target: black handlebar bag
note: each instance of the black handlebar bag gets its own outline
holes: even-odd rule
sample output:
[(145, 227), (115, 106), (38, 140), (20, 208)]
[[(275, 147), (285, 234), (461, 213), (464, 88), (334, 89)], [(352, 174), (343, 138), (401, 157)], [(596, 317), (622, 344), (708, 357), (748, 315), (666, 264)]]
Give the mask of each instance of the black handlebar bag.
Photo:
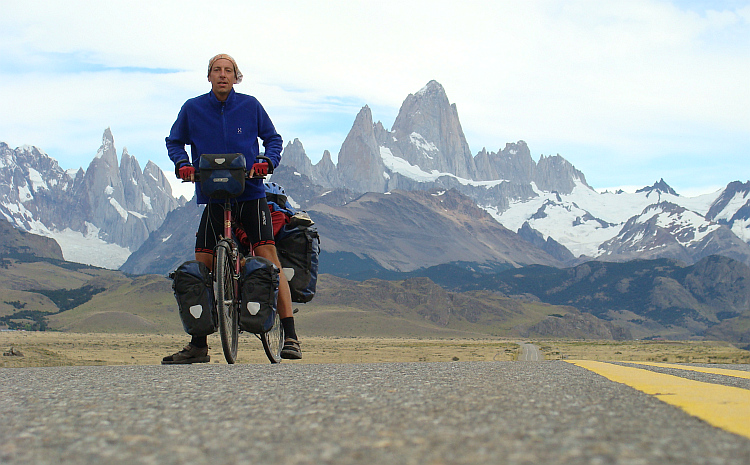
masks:
[(245, 176), (246, 164), (244, 156), (240, 153), (234, 153), (230, 154), (205, 154), (201, 155), (199, 165), (201, 189), (204, 195), (210, 198), (215, 199), (233, 198), (239, 196), (244, 192), (245, 184)]

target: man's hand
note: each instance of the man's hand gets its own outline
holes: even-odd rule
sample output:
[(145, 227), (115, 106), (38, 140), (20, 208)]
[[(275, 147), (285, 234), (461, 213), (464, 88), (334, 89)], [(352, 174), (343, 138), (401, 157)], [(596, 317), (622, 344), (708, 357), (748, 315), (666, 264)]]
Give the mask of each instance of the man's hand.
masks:
[(253, 176), (263, 176), (263, 177), (267, 176), (268, 172), (268, 164), (266, 163), (256, 163), (252, 165)]
[(178, 172), (178, 176), (184, 181), (193, 181), (194, 179), (195, 169), (192, 165), (186, 164), (179, 168)]

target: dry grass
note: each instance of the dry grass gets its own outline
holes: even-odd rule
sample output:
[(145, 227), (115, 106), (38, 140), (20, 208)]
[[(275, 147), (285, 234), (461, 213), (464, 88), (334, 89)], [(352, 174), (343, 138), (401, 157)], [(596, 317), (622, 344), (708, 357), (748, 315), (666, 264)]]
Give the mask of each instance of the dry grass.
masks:
[(727, 342), (715, 341), (588, 341), (563, 340), (545, 340), (541, 341), (530, 341), (539, 347), (547, 360), (562, 359), (596, 360), (603, 361), (644, 361), (678, 363), (750, 363), (750, 351), (739, 349)]
[[(535, 340), (527, 341), (513, 341), (505, 339), (459, 339), (335, 337), (304, 337), (302, 341), (304, 359), (298, 363), (371, 363), (394, 362), (501, 361), (516, 360), (520, 342), (531, 342), (539, 347), (547, 360), (562, 359), (584, 359), (606, 361), (642, 361), (710, 363), (750, 363), (750, 352), (738, 349), (728, 343), (720, 342), (618, 341)], [(148, 365), (159, 364), (162, 357), (178, 350), (190, 339), (185, 334), (145, 334), (38, 332), (0, 332), (0, 350), (5, 353), (12, 347), (24, 356), (0, 356), (0, 367), (20, 367), (86, 365)], [(259, 340), (253, 336), (243, 335), (240, 342), (238, 363), (268, 363)], [(218, 335), (209, 337), (211, 363), (225, 363)]]
[[(71, 365), (146, 365), (159, 364), (162, 357), (177, 351), (190, 340), (187, 335), (157, 335), (47, 332), (0, 332), (0, 350), (6, 352), (12, 347), (21, 352), (24, 356), (3, 356), (0, 360), (0, 367), (64, 366)], [(302, 341), (304, 357), (301, 363), (356, 363), (411, 362), (421, 361), (430, 362), (494, 360), (514, 360), (519, 346), (511, 341), (490, 340), (440, 339), (304, 337)], [(243, 335), (240, 340), (238, 363), (268, 363), (260, 342), (255, 336)], [(225, 363), (218, 334), (209, 337), (211, 363)]]

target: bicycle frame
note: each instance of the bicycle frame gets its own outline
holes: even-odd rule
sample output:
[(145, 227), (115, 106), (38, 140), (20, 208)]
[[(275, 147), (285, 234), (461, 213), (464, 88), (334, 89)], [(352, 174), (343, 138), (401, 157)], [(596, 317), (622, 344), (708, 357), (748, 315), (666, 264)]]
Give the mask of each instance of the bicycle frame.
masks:
[[(223, 239), (227, 239), (231, 245), (231, 256), (235, 265), (233, 281), (234, 281), (234, 287), (235, 295), (239, 295), (238, 280), (240, 273), (240, 262), (241, 262), (238, 251), (238, 247), (232, 236), (232, 221), (231, 204), (227, 198), (224, 204), (224, 234)], [(251, 254), (253, 253), (251, 247)]]
[[(225, 197), (223, 205), (223, 235), (218, 241), (214, 248), (213, 269), (213, 276), (219, 321), (219, 326), (225, 358), (229, 364), (235, 363), (237, 354), (239, 334), (239, 327), (238, 323), (240, 308), (240, 281), (243, 258), (238, 245), (233, 236), (232, 217), (232, 204), (231, 199)], [(265, 352), (271, 362), (276, 363), (281, 361), (280, 352), (283, 341), (283, 328), (280, 324), (280, 318), (277, 312), (274, 327), (268, 332), (255, 335), (261, 340)], [(269, 165), (269, 174), (273, 172), (271, 160), (266, 157), (260, 156), (258, 158), (265, 159)], [(269, 338), (274, 330), (274, 341), (278, 343), (274, 345)], [(200, 176), (197, 172), (193, 181), (197, 181)], [(251, 245), (249, 254), (254, 255), (254, 251)]]

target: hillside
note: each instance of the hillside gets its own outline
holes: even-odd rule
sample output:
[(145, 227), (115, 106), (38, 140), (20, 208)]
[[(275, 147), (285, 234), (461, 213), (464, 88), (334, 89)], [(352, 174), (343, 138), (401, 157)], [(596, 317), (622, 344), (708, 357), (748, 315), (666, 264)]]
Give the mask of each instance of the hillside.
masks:
[[(561, 318), (580, 318), (580, 312), (570, 307), (560, 307), (534, 302), (523, 302), (485, 291), (449, 292), (427, 278), (412, 278), (396, 281), (374, 279), (358, 282), (322, 274), (319, 279), (318, 293), (312, 302), (302, 306), (298, 317), (301, 334), (327, 336), (470, 337), (550, 335), (538, 324), (551, 315)], [(0, 270), (0, 327), (58, 330), (72, 332), (183, 333), (169, 279), (156, 275), (131, 276), (121, 272), (53, 260), (25, 261), (6, 259), (7, 267)], [(613, 338), (610, 324), (594, 317), (587, 317), (591, 322), (589, 338)], [(579, 335), (570, 327), (556, 332), (561, 337)]]
[(543, 266), (532, 266), (490, 274), (471, 274), (458, 268), (432, 276), (436, 281), (449, 288), (464, 291), (472, 289), (491, 289), (509, 296), (545, 302), (549, 304), (571, 306), (627, 329), (637, 338), (656, 338), (685, 339), (706, 337), (732, 341), (744, 344), (750, 342), (750, 268), (743, 263), (723, 256), (709, 256), (692, 266), (670, 259), (638, 260), (623, 263), (589, 262), (566, 270)]

